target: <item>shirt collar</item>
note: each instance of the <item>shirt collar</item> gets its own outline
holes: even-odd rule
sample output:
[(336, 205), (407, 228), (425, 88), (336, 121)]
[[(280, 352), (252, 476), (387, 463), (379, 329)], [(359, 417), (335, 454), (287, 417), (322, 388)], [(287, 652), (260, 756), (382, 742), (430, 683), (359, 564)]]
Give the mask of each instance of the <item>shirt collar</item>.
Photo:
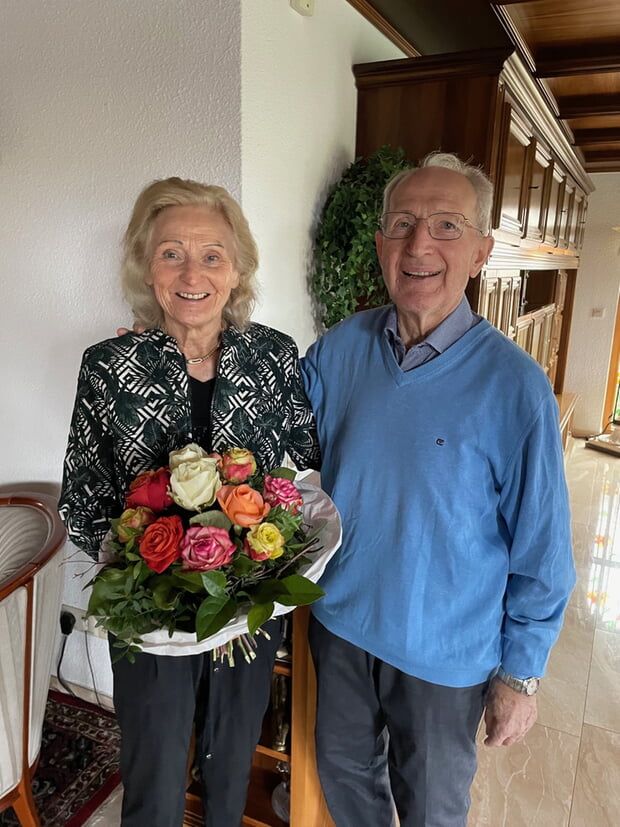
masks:
[[(472, 327), (480, 321), (482, 317), (472, 311), (466, 296), (463, 296), (462, 300), (452, 313), (447, 316), (436, 329), (431, 332), (420, 344), (430, 345), (440, 354), (457, 341)], [(392, 304), (386, 319), (385, 330), (389, 340), (392, 345), (399, 343), (404, 347), (402, 340), (398, 333), (398, 325), (396, 309)]]

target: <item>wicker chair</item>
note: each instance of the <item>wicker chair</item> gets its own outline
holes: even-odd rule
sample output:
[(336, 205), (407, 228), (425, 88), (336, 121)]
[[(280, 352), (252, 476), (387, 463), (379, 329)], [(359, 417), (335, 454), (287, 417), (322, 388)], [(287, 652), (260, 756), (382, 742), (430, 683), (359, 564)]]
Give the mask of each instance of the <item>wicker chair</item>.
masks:
[(39, 827), (40, 823), (32, 792), (32, 780), (40, 752), (43, 722), (53, 657), (57, 643), (62, 592), (61, 550), (65, 539), (65, 532), (56, 511), (56, 501), (49, 495), (28, 493), (0, 496), (0, 813), (12, 805), (22, 827)]

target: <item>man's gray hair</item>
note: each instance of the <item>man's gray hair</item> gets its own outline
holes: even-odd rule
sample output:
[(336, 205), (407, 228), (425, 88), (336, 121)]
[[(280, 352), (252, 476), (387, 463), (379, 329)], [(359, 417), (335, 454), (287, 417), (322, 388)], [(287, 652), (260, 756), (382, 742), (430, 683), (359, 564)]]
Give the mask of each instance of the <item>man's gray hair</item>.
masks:
[(462, 161), (456, 154), (436, 151), (430, 153), (424, 157), (417, 167), (399, 172), (388, 182), (384, 191), (383, 206), (383, 213), (388, 212), (392, 194), (398, 185), (419, 172), (422, 168), (435, 167), (445, 168), (464, 175), (471, 183), (475, 192), (477, 205), (475, 223), (485, 236), (490, 234), (491, 226), (491, 214), (493, 199), (493, 185), (482, 169)]

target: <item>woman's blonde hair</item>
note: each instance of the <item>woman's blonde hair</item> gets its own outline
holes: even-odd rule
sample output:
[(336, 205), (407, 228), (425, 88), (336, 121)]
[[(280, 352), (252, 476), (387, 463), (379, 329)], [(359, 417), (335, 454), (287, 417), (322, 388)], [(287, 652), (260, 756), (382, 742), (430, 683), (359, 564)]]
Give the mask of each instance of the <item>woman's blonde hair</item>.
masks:
[(248, 326), (256, 299), (255, 275), (258, 265), (258, 250), (247, 221), (237, 201), (222, 187), (174, 177), (153, 181), (138, 195), (123, 241), (123, 255), (121, 263), (121, 280), (124, 297), (131, 307), (136, 321), (148, 327), (162, 327), (164, 318), (162, 309), (156, 299), (153, 289), (145, 281), (150, 264), (150, 242), (154, 221), (161, 211), (171, 206), (193, 206), (207, 207), (218, 212), (231, 228), (233, 236), (235, 264), (239, 274), (239, 285), (233, 289), (223, 312), (224, 321), (242, 330)]

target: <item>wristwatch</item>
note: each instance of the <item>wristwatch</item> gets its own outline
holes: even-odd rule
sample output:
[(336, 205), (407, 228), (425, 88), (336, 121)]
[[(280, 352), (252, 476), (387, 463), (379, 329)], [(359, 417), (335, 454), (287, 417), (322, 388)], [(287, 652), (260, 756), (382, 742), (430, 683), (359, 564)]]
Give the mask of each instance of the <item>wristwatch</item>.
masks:
[(536, 677), (531, 677), (524, 679), (520, 679), (513, 676), (508, 673), (500, 666), (497, 672), (497, 677), (508, 686), (517, 691), (528, 696), (532, 696), (538, 691), (540, 679)]

